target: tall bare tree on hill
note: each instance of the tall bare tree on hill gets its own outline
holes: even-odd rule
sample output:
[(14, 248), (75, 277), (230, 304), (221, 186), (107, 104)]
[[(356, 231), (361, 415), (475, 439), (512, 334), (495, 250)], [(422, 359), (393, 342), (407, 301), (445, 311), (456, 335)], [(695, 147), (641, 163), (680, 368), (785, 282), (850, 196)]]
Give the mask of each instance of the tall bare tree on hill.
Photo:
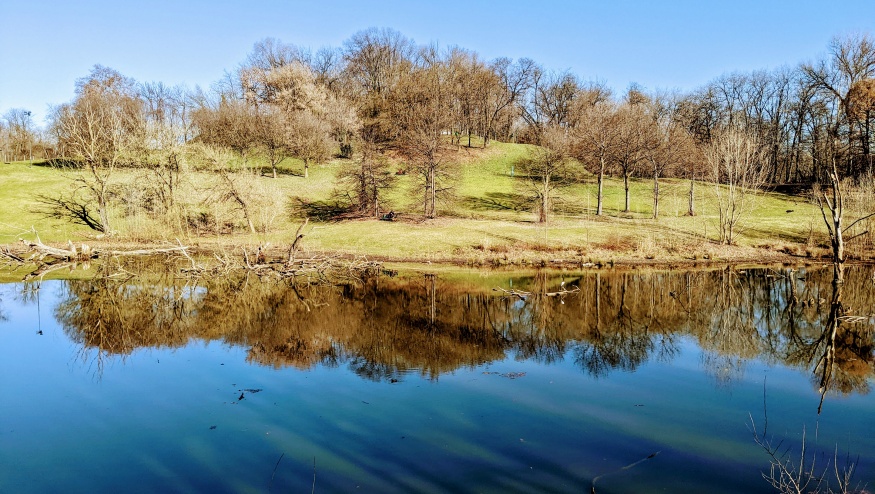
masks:
[(484, 147), (486, 146), (490, 138), (497, 136), (499, 122), (511, 114), (521, 102), (533, 84), (533, 79), (539, 71), (537, 64), (531, 59), (523, 58), (513, 62), (507, 58), (500, 58), (493, 61), (490, 68), (498, 80), (498, 84), (492, 83), (487, 86), (486, 99), (483, 106), (485, 131), (484, 140)]
[(453, 175), (453, 164), (447, 156), (449, 142), (447, 133), (452, 127), (452, 75), (449, 64), (436, 47), (422, 48), (418, 66), (399, 84), (394, 98), (393, 115), (399, 126), (400, 132), (398, 140), (402, 153), (410, 159), (419, 181), (419, 191), (422, 195), (423, 213), (427, 218), (436, 218), (439, 200), (447, 197), (452, 189)]
[(630, 177), (642, 167), (648, 153), (657, 148), (657, 131), (654, 119), (646, 111), (649, 100), (643, 93), (633, 89), (627, 94), (626, 101), (620, 107), (618, 113), (618, 136), (613, 153), (615, 162), (623, 177), (624, 191), (624, 207), (623, 212), (630, 212)]
[(754, 134), (736, 126), (721, 130), (705, 149), (705, 156), (711, 171), (718, 211), (719, 242), (732, 245), (738, 235), (743, 219), (747, 217), (755, 206), (755, 199), (760, 193), (768, 172), (768, 153)]
[(344, 59), (346, 63), (343, 73), (348, 82), (351, 97), (355, 103), (362, 123), (362, 138), (369, 142), (382, 145), (395, 139), (398, 135), (397, 123), (391, 116), (392, 94), (398, 84), (411, 70), (415, 53), (415, 44), (395, 30), (371, 28), (356, 33), (344, 43)]
[(547, 223), (549, 216), (552, 213), (556, 190), (569, 184), (571, 161), (569, 154), (570, 144), (570, 138), (566, 130), (558, 127), (549, 127), (542, 132), (542, 142), (540, 146), (532, 147), (527, 157), (518, 164), (522, 187), (536, 205), (536, 210), (539, 223)]
[(602, 102), (586, 108), (581, 114), (579, 124), (573, 131), (574, 141), (572, 145), (572, 152), (574, 157), (584, 164), (589, 171), (597, 175), (597, 204), (596, 215), (603, 215), (604, 181), (604, 176), (612, 162), (615, 147), (619, 138), (619, 119), (615, 105), (610, 102)]
[[(860, 114), (853, 111), (852, 89), (863, 81), (875, 77), (875, 44), (869, 35), (857, 35), (841, 38), (834, 38), (829, 46), (830, 58), (813, 63), (802, 64), (802, 71), (811, 86), (834, 99), (837, 104), (833, 107), (840, 113), (834, 120), (834, 124), (828, 127), (829, 138), (845, 142), (844, 155), (841, 160), (844, 164), (844, 175), (853, 176), (872, 171), (872, 163), (868, 161), (870, 152), (870, 137), (868, 133), (868, 119), (864, 122), (859, 118)], [(860, 149), (863, 159), (855, 160), (853, 150)]]
[(112, 69), (98, 65), (94, 67), (89, 75), (77, 81), (75, 98), (72, 102), (56, 108), (53, 126), (63, 147), (70, 156), (80, 161), (88, 173), (77, 180), (97, 205), (98, 221), (93, 227), (108, 234), (112, 232), (109, 213), (111, 180), (115, 171), (119, 166), (133, 164), (143, 143), (144, 128), (142, 100), (138, 96), (136, 82)]

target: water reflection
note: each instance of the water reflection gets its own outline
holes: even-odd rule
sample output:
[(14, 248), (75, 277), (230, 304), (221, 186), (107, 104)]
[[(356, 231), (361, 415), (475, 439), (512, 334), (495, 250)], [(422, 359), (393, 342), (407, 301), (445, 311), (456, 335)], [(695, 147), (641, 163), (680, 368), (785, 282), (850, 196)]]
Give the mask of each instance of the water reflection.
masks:
[[(756, 358), (806, 370), (821, 395), (868, 393), (875, 352), (871, 318), (866, 311), (875, 305), (870, 272), (863, 268), (847, 268), (843, 283), (833, 283), (831, 269), (787, 269), (739, 270), (728, 268), (714, 271), (547, 274), (497, 281), (492, 286), (480, 280), (455, 280), (431, 274), (371, 278), (359, 284), (321, 286), (243, 276), (225, 277), (193, 284), (169, 274), (148, 276), (148, 281), (104, 276), (84, 281), (67, 281), (64, 296), (53, 312), (67, 334), (85, 350), (96, 350), (100, 358), (123, 356), (143, 347), (181, 347), (192, 340), (217, 341), (248, 348), (247, 360), (253, 364), (276, 367), (348, 366), (364, 379), (394, 381), (413, 371), (435, 380), (446, 373), (512, 357), (547, 363), (569, 358), (586, 374), (603, 378), (617, 371), (633, 371), (648, 360), (672, 361), (682, 338), (693, 337), (702, 349), (702, 364), (718, 385), (730, 386), (744, 375), (746, 363)], [(21, 297), (35, 297), (38, 291), (25, 285)], [(493, 290), (515, 286), (519, 291)]]

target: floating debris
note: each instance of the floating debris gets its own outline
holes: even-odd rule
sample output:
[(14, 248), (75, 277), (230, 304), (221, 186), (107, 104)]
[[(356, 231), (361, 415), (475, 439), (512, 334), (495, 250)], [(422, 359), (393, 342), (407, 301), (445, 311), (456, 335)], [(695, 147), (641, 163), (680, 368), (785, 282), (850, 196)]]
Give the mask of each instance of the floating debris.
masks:
[(504, 373), (484, 371), (483, 374), (486, 375), (499, 375), (500, 377), (504, 377), (510, 379), (515, 379), (526, 376), (526, 372), (514, 372)]

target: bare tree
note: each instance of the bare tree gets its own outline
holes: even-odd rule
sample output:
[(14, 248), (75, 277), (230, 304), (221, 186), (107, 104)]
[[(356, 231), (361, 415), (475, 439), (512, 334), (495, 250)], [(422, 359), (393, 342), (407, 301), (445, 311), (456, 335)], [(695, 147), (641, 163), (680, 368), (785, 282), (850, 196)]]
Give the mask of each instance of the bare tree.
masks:
[(834, 38), (829, 46), (830, 56), (829, 60), (821, 60), (813, 64), (802, 64), (802, 71), (810, 85), (817, 90), (833, 99), (835, 111), (840, 112), (834, 120), (834, 124), (827, 128), (831, 139), (842, 139), (848, 145), (844, 161), (845, 166), (844, 175), (855, 176), (865, 171), (871, 171), (871, 163), (854, 163), (853, 156), (855, 133), (861, 136), (858, 141), (867, 160), (869, 151), (869, 136), (865, 126), (869, 123), (856, 118), (860, 114), (853, 111), (852, 89), (862, 81), (875, 77), (875, 42), (867, 35), (856, 35), (842, 38)]
[(371, 28), (356, 33), (344, 43), (344, 59), (346, 63), (343, 73), (350, 91), (349, 96), (354, 102), (362, 122), (362, 132), (364, 140), (381, 144), (394, 140), (399, 132), (396, 120), (392, 118), (391, 105), (391, 94), (399, 83), (411, 69), (416, 49), (413, 42), (398, 32), (390, 29)]
[(452, 127), (451, 96), (452, 75), (448, 65), (435, 47), (422, 49), (420, 63), (399, 85), (394, 96), (393, 115), (399, 124), (400, 134), (398, 142), (404, 155), (411, 160), (419, 182), (418, 193), (422, 196), (423, 214), (429, 218), (436, 218), (438, 201), (447, 196), (452, 189), (453, 171), (452, 163), (447, 159), (448, 141), (444, 134)]
[(64, 149), (71, 157), (82, 162), (88, 174), (76, 180), (86, 190), (97, 205), (99, 221), (98, 229), (108, 234), (112, 232), (109, 211), (111, 178), (117, 166), (134, 163), (138, 148), (142, 147), (144, 130), (142, 102), (138, 96), (135, 82), (112, 69), (96, 65), (90, 75), (77, 81), (76, 97), (72, 102), (56, 108), (54, 126)]
[(829, 179), (827, 190), (820, 191), (817, 199), (828, 234), (830, 240), (833, 261), (835, 268), (836, 278), (840, 283), (843, 278), (839, 276), (843, 264), (845, 260), (845, 248), (846, 242), (863, 235), (869, 234), (868, 230), (845, 238), (845, 233), (859, 223), (875, 215), (875, 213), (863, 214), (845, 227), (844, 222), (846, 211), (845, 197), (846, 193), (846, 185), (840, 178), (834, 162), (832, 168), (828, 175)]
[(392, 187), (396, 176), (391, 172), (387, 159), (379, 153), (376, 144), (364, 142), (361, 146), (361, 153), (354, 162), (347, 165), (341, 170), (338, 177), (342, 187), (347, 191), (354, 210), (360, 214), (379, 218), (384, 207), (386, 194)]
[(548, 215), (552, 212), (556, 191), (560, 188), (569, 184), (569, 177), (571, 173), (571, 161), (568, 154), (569, 148), (569, 138), (564, 129), (553, 127), (543, 130), (541, 146), (531, 148), (528, 156), (519, 163), (520, 177), (523, 190), (529, 193), (531, 199), (536, 205), (538, 223), (548, 223)]
[(646, 98), (640, 93), (630, 91), (626, 103), (621, 106), (618, 113), (618, 135), (613, 151), (614, 161), (622, 174), (624, 187), (624, 212), (630, 212), (630, 177), (639, 170), (643, 164), (648, 152), (657, 147), (657, 136), (655, 123), (652, 117), (646, 113)]
[[(238, 211), (242, 216), (250, 233), (256, 233), (256, 228), (258, 208), (257, 204), (260, 194), (256, 185), (257, 177), (253, 169), (245, 165), (236, 167), (235, 160), (235, 154), (226, 146), (211, 144), (196, 143), (190, 146), (190, 159), (196, 163), (199, 168), (209, 170), (217, 178), (217, 182), (209, 185), (210, 194), (204, 203), (226, 204)], [(265, 226), (263, 221), (260, 226)]]
[(9, 155), (10, 139), (8, 126), (3, 119), (0, 119), (0, 146), (3, 150), (3, 162), (8, 164), (9, 160)]
[(186, 90), (182, 86), (169, 87), (160, 82), (141, 84), (140, 95), (144, 105), (144, 142), (142, 161), (145, 166), (147, 180), (152, 184), (163, 212), (172, 211), (176, 205), (176, 197), (183, 175), (185, 147), (191, 130), (190, 114), (191, 102)]
[(850, 88), (848, 94), (847, 111), (851, 120), (857, 124), (860, 128), (859, 134), (860, 146), (862, 154), (863, 165), (865, 172), (871, 173), (875, 168), (873, 165), (870, 147), (871, 139), (871, 123), (875, 114), (875, 78), (869, 78), (861, 79), (853, 83)]
[(456, 144), (460, 144), (461, 136), (467, 135), (467, 146), (471, 148), (473, 135), (483, 135), (485, 126), (484, 116), (481, 109), (485, 103), (490, 85), (496, 82), (494, 75), (479, 58), (476, 53), (456, 47), (449, 49), (446, 62), (452, 75), (451, 88), (451, 97), (454, 101), (451, 109), (454, 121), (452, 125), (453, 137)]
[(4, 114), (2, 119), (6, 121), (5, 130), (5, 145), (4, 149), (8, 149), (9, 155), (5, 156), (5, 161), (11, 161), (28, 159), (33, 160), (33, 147), (37, 140), (37, 132), (31, 116), (32, 112), (19, 108), (14, 108), (9, 110)]
[[(695, 166), (699, 160), (699, 150), (695, 143), (692, 135), (679, 114), (679, 104), (680, 100), (677, 95), (665, 94), (657, 94), (651, 100), (648, 106), (648, 115), (650, 119), (648, 132), (653, 140), (651, 145), (647, 146), (644, 153), (653, 181), (653, 219), (658, 219), (661, 192), (659, 179), (664, 176), (680, 174), (684, 170)], [(693, 207), (691, 201), (690, 212)]]
[(615, 146), (619, 138), (618, 129), (618, 116), (615, 106), (609, 102), (602, 102), (587, 108), (581, 115), (579, 124), (574, 130), (573, 135), (572, 154), (591, 172), (597, 175), (597, 215), (603, 215), (603, 191), (604, 175), (611, 162)]
[(242, 67), (239, 71), (245, 99), (252, 107), (258, 123), (255, 138), (260, 144), (269, 161), (276, 179), (276, 165), (288, 156), (296, 156), (304, 161), (304, 177), (308, 176), (310, 163), (323, 161), (332, 155), (335, 145), (332, 139), (347, 147), (358, 126), (358, 121), (348, 102), (318, 83), (313, 71), (290, 54), (270, 58), (271, 62), (258, 61), (266, 57), (262, 54), (252, 65)]
[(302, 160), (304, 164), (304, 178), (309, 177), (309, 164), (323, 162), (330, 158), (336, 146), (335, 142), (331, 137), (331, 129), (329, 124), (324, 120), (309, 112), (298, 112), (288, 118), (288, 131), (292, 154)]
[(487, 144), (490, 136), (495, 136), (498, 131), (497, 127), (503, 116), (510, 116), (532, 85), (534, 76), (538, 73), (539, 69), (536, 63), (531, 59), (523, 58), (513, 62), (507, 58), (499, 58), (492, 62), (491, 69), (498, 80), (498, 84), (492, 83), (487, 85), (483, 109), (485, 133), (484, 138), (484, 148)]
[(268, 107), (262, 107), (255, 116), (256, 138), (263, 154), (267, 159), (270, 166), (273, 178), (277, 178), (277, 167), (284, 160), (294, 155), (293, 135), (290, 129), (291, 125), (288, 118), (279, 110)]
[(533, 71), (531, 88), (528, 92), (527, 98), (520, 104), (521, 116), (527, 124), (530, 135), (527, 140), (538, 145), (542, 132), (546, 129), (554, 126), (567, 127), (574, 116), (575, 100), (582, 88), (582, 84), (576, 76), (568, 72), (556, 73), (547, 72), (539, 68)]
[(231, 149), (240, 155), (244, 164), (249, 156), (258, 148), (258, 129), (255, 108), (242, 100), (226, 94), (220, 94), (218, 103), (206, 101), (193, 113), (193, 121), (197, 131), (197, 141), (212, 146), (223, 146)]
[(754, 200), (760, 193), (767, 175), (767, 153), (755, 136), (737, 127), (731, 127), (721, 131), (705, 149), (705, 156), (711, 170), (718, 212), (719, 239), (721, 243), (732, 244), (738, 233), (740, 223), (751, 211), (754, 206)]

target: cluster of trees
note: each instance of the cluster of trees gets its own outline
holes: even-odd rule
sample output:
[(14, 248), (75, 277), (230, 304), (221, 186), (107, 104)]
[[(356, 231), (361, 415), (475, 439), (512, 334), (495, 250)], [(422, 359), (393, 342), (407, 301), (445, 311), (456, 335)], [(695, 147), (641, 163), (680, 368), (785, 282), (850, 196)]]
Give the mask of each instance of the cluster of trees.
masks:
[(32, 117), (32, 112), (19, 108), (13, 108), (4, 113), (0, 118), (0, 150), (4, 162), (40, 159), (47, 159), (53, 156), (54, 150), (50, 139), (35, 124)]
[[(164, 203), (173, 205), (173, 185), (183, 161), (212, 163), (215, 168), (235, 173), (248, 169), (256, 155), (270, 166), (274, 178), (281, 162), (292, 157), (302, 160), (305, 179), (310, 165), (337, 156), (353, 159), (337, 179), (347, 193), (349, 208), (361, 214), (378, 215), (393, 178), (384, 158), (388, 154), (405, 160), (405, 171), (415, 175), (417, 200), (425, 217), (434, 217), (451, 190), (455, 174), (448, 150), (461, 145), (486, 147), (491, 140), (531, 143), (540, 147), (521, 167), (542, 221), (546, 221), (555, 189), (584, 170), (598, 177), (597, 214), (603, 214), (602, 183), (605, 174), (621, 175), (626, 185), (625, 209), (629, 211), (629, 178), (646, 176), (653, 180), (653, 217), (659, 216), (660, 177), (690, 178), (689, 215), (696, 213), (692, 198), (695, 180), (706, 179), (734, 186), (721, 203), (721, 240), (732, 241), (734, 222), (742, 208), (734, 195), (760, 183), (830, 184), (833, 168), (842, 177), (859, 177), (873, 173), (871, 131), (875, 110), (875, 44), (867, 34), (834, 39), (825, 57), (793, 67), (724, 75), (692, 92), (646, 91), (634, 84), (617, 96), (601, 83), (588, 82), (569, 72), (551, 72), (531, 59), (485, 61), (475, 52), (456, 47), (421, 46), (394, 30), (371, 28), (354, 34), (339, 48), (323, 48), (314, 52), (269, 38), (255, 44), (250, 56), (208, 91), (137, 82), (100, 65), (78, 82), (74, 101), (56, 107), (47, 133), (55, 155), (78, 159), (91, 173), (86, 189), (97, 212), (94, 222), (103, 231), (111, 231), (105, 214), (107, 182), (114, 167), (133, 164), (157, 170)], [(11, 110), (3, 117), (2, 140), (7, 159), (21, 159), (43, 143), (25, 110)], [(228, 194), (246, 213), (246, 200), (228, 174)]]

